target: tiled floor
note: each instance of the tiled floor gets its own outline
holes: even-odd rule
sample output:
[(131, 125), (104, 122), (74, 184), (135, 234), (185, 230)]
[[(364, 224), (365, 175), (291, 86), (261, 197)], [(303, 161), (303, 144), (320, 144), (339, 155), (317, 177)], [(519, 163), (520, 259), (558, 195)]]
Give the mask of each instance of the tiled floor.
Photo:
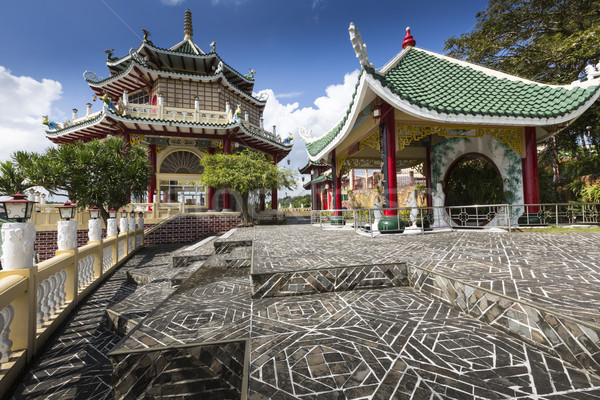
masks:
[[(461, 313), (408, 287), (369, 289), (276, 298), (252, 299), (248, 268), (225, 268), (226, 263), (207, 261), (135, 329), (118, 347), (124, 351), (250, 338), (249, 397), (253, 399), (373, 398), (458, 399), (479, 398), (600, 399), (600, 379), (561, 360)], [(405, 261), (518, 297), (538, 302), (595, 324), (600, 313), (600, 259), (598, 234), (571, 234), (455, 232), (421, 236), (384, 236), (373, 239), (356, 235), (353, 231), (324, 231), (312, 226), (294, 225), (240, 229), (227, 241), (254, 240), (253, 270), (262, 272), (307, 269)], [(16, 398), (110, 398), (110, 366), (105, 355), (119, 338), (100, 327), (104, 309), (133, 289), (124, 283), (124, 271), (143, 261), (160, 264), (167, 254), (154, 258), (151, 249), (146, 249), (123, 267), (95, 295), (104, 293), (103, 298), (90, 298), (24, 380), (17, 393)]]

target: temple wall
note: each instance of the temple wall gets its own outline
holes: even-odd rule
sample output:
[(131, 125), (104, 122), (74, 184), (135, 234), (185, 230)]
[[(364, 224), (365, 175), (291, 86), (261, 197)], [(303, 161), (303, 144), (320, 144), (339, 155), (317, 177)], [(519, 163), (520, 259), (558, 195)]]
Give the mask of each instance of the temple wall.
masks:
[(195, 99), (198, 98), (201, 110), (225, 112), (226, 106), (226, 102), (229, 102), (234, 112), (239, 103), (242, 111), (242, 119), (245, 112), (248, 112), (250, 122), (255, 125), (259, 125), (261, 113), (261, 109), (237, 93), (232, 91), (223, 84), (215, 82), (194, 82), (162, 78), (156, 81), (152, 89), (153, 95), (160, 93), (163, 97), (165, 107), (172, 107), (193, 109), (194, 105)]

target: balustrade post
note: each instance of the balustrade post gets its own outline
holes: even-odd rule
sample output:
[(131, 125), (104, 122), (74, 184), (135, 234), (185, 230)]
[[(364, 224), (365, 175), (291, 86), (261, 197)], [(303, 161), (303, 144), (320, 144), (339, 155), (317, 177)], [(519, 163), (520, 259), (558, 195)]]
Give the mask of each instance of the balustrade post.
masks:
[(125, 233), (129, 230), (129, 226), (128, 219), (126, 218), (121, 217), (119, 223), (119, 230), (120, 234), (118, 235)]
[(98, 243), (97, 243), (95, 248), (93, 252), (94, 257), (93, 272), (94, 276), (94, 280), (93, 281), (100, 278), (102, 274), (103, 249), (103, 245), (102, 247), (100, 242)]
[(88, 243), (98, 243), (101, 241), (102, 231), (102, 220), (100, 219), (90, 219), (88, 222)]
[(4, 223), (1, 230), (2, 244), (2, 266), (3, 270), (27, 269), (33, 267), (33, 252), (35, 237), (35, 227), (34, 223), (27, 223), (17, 222), (15, 223)]

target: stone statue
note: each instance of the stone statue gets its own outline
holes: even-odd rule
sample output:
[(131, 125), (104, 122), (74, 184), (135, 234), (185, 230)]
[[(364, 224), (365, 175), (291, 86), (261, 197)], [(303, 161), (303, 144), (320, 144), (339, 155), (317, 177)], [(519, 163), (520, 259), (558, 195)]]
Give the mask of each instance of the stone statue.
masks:
[(408, 206), (411, 207), (410, 216), (411, 221), (412, 223), (412, 227), (416, 228), (417, 226), (417, 218), (419, 211), (418, 212), (417, 191), (413, 190), (409, 195), (407, 199)]
[(445, 204), (445, 196), (441, 182), (436, 183), (436, 189), (433, 195), (433, 206), (438, 208), (434, 208), (434, 222), (436, 226), (442, 226), (443, 224), (444, 209), (442, 208)]

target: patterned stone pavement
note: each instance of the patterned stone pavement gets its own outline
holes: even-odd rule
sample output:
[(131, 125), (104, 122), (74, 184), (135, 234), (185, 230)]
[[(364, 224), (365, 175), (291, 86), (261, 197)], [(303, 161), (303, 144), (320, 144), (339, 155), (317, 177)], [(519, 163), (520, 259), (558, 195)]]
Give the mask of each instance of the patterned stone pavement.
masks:
[[(517, 399), (600, 399), (600, 378), (552, 354), (491, 327), (409, 287), (352, 290), (284, 297), (252, 298), (248, 261), (247, 241), (253, 241), (252, 273), (267, 273), (309, 270), (368, 264), (391, 264), (400, 262), (438, 272), (515, 297), (535, 301), (595, 324), (600, 313), (598, 234), (570, 234), (453, 232), (433, 235), (362, 237), (349, 230), (324, 231), (312, 226), (261, 226), (251, 229), (239, 229), (223, 240), (214, 241), (219, 252), (205, 261), (195, 261), (186, 268), (196, 271), (116, 346), (117, 336), (105, 330), (105, 346), (92, 345), (83, 361), (79, 357), (93, 336), (80, 340), (58, 364), (51, 352), (38, 362), (19, 389), (15, 398), (110, 398), (108, 351), (113, 351), (117, 385), (135, 388), (139, 394), (146, 385), (145, 399), (178, 394), (179, 398), (233, 398), (240, 393), (240, 351), (245, 350), (247, 361), (249, 399), (351, 399), (472, 399), (512, 398)], [(173, 385), (178, 377), (194, 383), (199, 370), (220, 374), (234, 370), (232, 380), (213, 382), (211, 396), (198, 397), (198, 385)], [(172, 359), (187, 360), (182, 368), (159, 372), (148, 381), (148, 363), (173, 366)], [(70, 341), (68, 327), (57, 342)], [(164, 256), (162, 260), (165, 270), (174, 269)], [(96, 301), (98, 309), (112, 303)], [(123, 298), (113, 291), (114, 301)], [(138, 266), (146, 265), (139, 255)], [(100, 320), (91, 321), (97, 330)]]
[(165, 267), (169, 265), (172, 252), (177, 246), (149, 246), (134, 255), (86, 299), (80, 304), (76, 312), (49, 342), (46, 349), (24, 377), (22, 382), (16, 389), (11, 399), (88, 399), (99, 400), (112, 398), (112, 367), (107, 354), (118, 342), (121, 338), (110, 330), (105, 309), (125, 298), (136, 290), (137, 285), (127, 278), (127, 273), (135, 269), (161, 266)]

